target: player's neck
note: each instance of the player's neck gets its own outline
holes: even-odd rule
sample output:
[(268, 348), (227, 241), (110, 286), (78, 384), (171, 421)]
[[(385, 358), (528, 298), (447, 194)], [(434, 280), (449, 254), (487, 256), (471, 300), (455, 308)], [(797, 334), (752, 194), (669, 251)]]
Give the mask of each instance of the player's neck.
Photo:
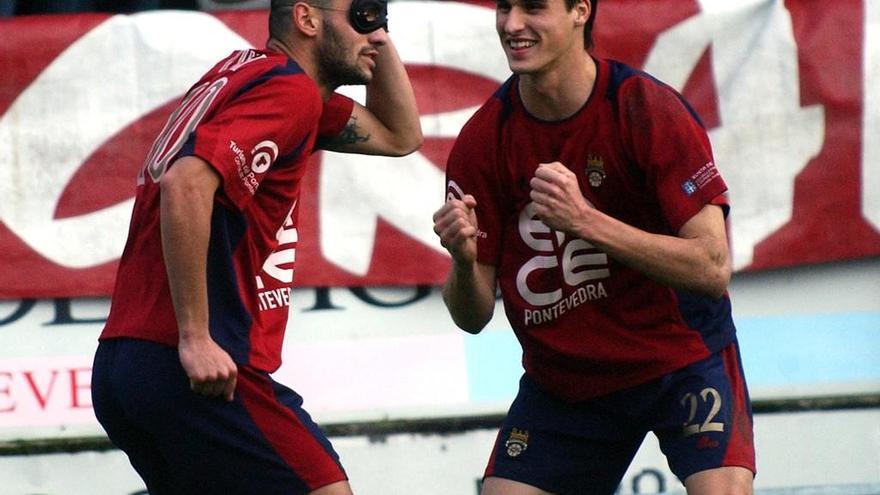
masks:
[(552, 68), (539, 72), (520, 75), (519, 89), (521, 100), (527, 111), (532, 115), (542, 120), (553, 121), (562, 120), (571, 116), (580, 110), (586, 103), (592, 91), (596, 79), (597, 71), (595, 62), (587, 52), (583, 52), (570, 60), (560, 60)]
[(324, 100), (327, 100), (335, 88), (328, 88), (323, 85), (318, 77), (318, 73), (317, 64), (314, 59), (312, 54), (306, 51), (303, 47), (304, 43), (285, 43), (284, 41), (274, 38), (270, 38), (266, 46), (269, 49), (284, 53), (288, 57), (296, 62), (303, 70), (318, 86)]

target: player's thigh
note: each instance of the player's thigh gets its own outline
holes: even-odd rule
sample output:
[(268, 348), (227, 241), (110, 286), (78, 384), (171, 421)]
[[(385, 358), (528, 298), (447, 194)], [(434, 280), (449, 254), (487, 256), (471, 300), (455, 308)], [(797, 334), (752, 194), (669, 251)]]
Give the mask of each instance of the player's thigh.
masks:
[(119, 448), (127, 455), (132, 466), (144, 481), (150, 493), (154, 495), (173, 495), (177, 494), (171, 468), (165, 460), (155, 438), (137, 424), (125, 410), (131, 392), (127, 385), (126, 370), (129, 358), (125, 341), (112, 340), (100, 342), (96, 353), (93, 368), (91, 389), (93, 406), (96, 416), (113, 444)]
[(724, 467), (698, 472), (686, 478), (684, 482), (688, 495), (715, 495), (719, 494), (730, 495), (754, 495), (753, 482), (754, 474), (748, 469), (741, 467)]
[(525, 484), (550, 493), (586, 495), (610, 495), (615, 491), (646, 433), (646, 427), (640, 426), (628, 416), (629, 401), (613, 396), (574, 404), (561, 400), (543, 392), (527, 377), (522, 378), (518, 394), (511, 407), (500, 430), (485, 473), (485, 479), (499, 478)]
[[(323, 488), (328, 495), (346, 495), (347, 477), (329, 441), (302, 407), (302, 398), (291, 390), (275, 382), (266, 374), (247, 367), (239, 367), (235, 396), (232, 402), (201, 396), (188, 392), (182, 400), (184, 404), (174, 429), (169, 431), (171, 441), (165, 449), (166, 455), (180, 465), (186, 466), (184, 471), (189, 484), (206, 493), (222, 493), (226, 495), (291, 495), (312, 493)], [(259, 476), (242, 476), (241, 473), (259, 473)]]
[(165, 460), (161, 451), (155, 444), (153, 439), (137, 428), (131, 427), (123, 432), (108, 433), (113, 443), (126, 453), (131, 465), (144, 482), (150, 495), (184, 495), (186, 491), (181, 491), (180, 486), (173, 474), (174, 470)]
[[(751, 409), (736, 342), (727, 348), (701, 361), (669, 375), (665, 378), (668, 387), (660, 404), (654, 428), (672, 471), (683, 481), (698, 473), (728, 467), (740, 467), (751, 473), (755, 471), (755, 456)], [(726, 480), (710, 474), (710, 478), (722, 481)]]
[[(127, 359), (118, 361), (116, 371), (125, 383), (124, 407), (132, 424), (154, 439), (156, 447), (167, 464), (166, 478), (173, 479), (180, 492), (190, 495), (222, 493), (226, 495), (301, 495), (347, 479), (327, 439), (301, 407), (302, 399), (293, 391), (277, 384), (266, 374), (244, 366), (239, 368), (235, 399), (230, 403), (219, 397), (207, 397), (191, 392), (188, 378), (181, 366), (176, 349), (154, 343), (130, 340), (127, 345), (132, 349)], [(241, 473), (260, 473), (254, 476), (246, 476)]]
[(496, 477), (488, 477), (483, 482), (480, 495), (553, 495), (552, 493), (525, 483)]

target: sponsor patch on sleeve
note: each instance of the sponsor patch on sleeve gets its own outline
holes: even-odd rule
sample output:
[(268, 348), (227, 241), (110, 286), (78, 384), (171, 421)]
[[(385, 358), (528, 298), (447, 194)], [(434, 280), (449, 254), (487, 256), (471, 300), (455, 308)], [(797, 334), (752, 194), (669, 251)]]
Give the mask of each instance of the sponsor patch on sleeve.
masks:
[(691, 196), (700, 190), (720, 175), (715, 165), (714, 161), (710, 161), (699, 169), (689, 178), (681, 184), (681, 189), (687, 196)]

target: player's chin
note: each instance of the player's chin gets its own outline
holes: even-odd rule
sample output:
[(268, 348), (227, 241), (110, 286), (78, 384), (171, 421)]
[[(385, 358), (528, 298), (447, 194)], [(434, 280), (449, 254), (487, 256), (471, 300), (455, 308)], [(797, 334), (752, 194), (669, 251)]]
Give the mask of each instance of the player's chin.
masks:
[(363, 68), (359, 71), (360, 73), (361, 84), (369, 84), (372, 80), (374, 76), (372, 69), (368, 68)]
[(375, 63), (370, 57), (359, 57), (348, 67), (349, 77), (353, 79), (359, 79), (358, 84), (365, 84), (372, 80)]
[(509, 58), (508, 63), (510, 70), (515, 74), (520, 75), (531, 74), (539, 71), (537, 69), (533, 64), (529, 63), (519, 60), (510, 60)]
[(355, 70), (352, 70), (347, 73), (347, 77), (341, 79), (341, 85), (366, 85), (370, 83), (373, 78), (373, 74), (371, 70), (359, 67)]

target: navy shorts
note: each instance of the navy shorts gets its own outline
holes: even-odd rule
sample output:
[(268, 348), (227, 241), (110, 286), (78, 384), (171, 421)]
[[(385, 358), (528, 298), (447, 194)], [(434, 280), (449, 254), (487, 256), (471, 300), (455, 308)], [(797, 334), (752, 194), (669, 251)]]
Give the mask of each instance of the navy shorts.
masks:
[(325, 436), (302, 408), (302, 398), (293, 391), (273, 381), (267, 373), (239, 365), (234, 401), (194, 394), (174, 348), (137, 339), (115, 339), (101, 342), (96, 353), (92, 377), (92, 394), (95, 413), (113, 443), (127, 454), (134, 468), (144, 480), (151, 495), (198, 494), (253, 495), (279, 495), (304, 494), (331, 483), (347, 479), (336, 454)]
[(756, 472), (751, 410), (737, 346), (735, 343), (706, 359), (647, 383), (584, 402), (571, 403), (544, 393), (526, 376), (521, 379), (519, 391), (500, 431), (485, 474), (521, 482), (558, 494), (607, 495), (614, 493), (646, 434), (651, 431), (655, 433), (672, 471), (681, 481), (699, 471), (726, 466), (741, 466)]

